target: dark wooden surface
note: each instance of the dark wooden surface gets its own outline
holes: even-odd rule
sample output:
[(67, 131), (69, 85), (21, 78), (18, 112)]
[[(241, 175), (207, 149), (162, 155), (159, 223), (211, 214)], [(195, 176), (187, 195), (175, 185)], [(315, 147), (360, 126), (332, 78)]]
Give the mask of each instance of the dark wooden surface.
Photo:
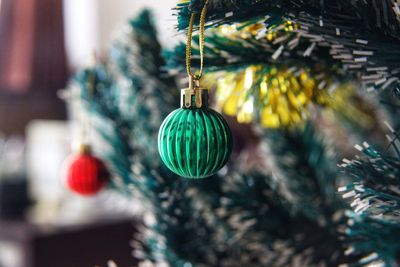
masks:
[(0, 242), (5, 241), (14, 243), (22, 251), (23, 259), (23, 265), (18, 267), (87, 267), (102, 266), (106, 267), (108, 260), (112, 259), (120, 266), (136, 266), (136, 262), (131, 255), (132, 250), (129, 244), (135, 234), (135, 221), (130, 218), (110, 218), (94, 222), (71, 226), (47, 227), (41, 226), (39, 227), (23, 221), (8, 221), (0, 220)]

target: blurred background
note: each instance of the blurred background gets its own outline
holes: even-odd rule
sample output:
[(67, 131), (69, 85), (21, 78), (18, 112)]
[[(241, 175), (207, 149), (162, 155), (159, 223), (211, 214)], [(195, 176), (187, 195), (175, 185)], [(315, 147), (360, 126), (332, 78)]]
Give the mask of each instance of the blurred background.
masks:
[(175, 22), (171, 9), (176, 2), (172, 0), (121, 0), (117, 1), (99, 0), (55, 0), (0, 0), (0, 185), (0, 267), (92, 266), (104, 264), (110, 257), (118, 261), (123, 265), (132, 262), (128, 243), (134, 233), (131, 216), (135, 208), (127, 210), (124, 200), (112, 195), (102, 195), (89, 199), (73, 195), (63, 187), (60, 177), (60, 169), (64, 160), (71, 152), (71, 134), (74, 130), (66, 121), (69, 115), (60, 92), (66, 85), (70, 74), (88, 63), (89, 59), (94, 52), (101, 58), (108, 53), (110, 42), (116, 29), (145, 6), (152, 8), (156, 17), (160, 41), (166, 47), (172, 47), (176, 42), (174, 26)]

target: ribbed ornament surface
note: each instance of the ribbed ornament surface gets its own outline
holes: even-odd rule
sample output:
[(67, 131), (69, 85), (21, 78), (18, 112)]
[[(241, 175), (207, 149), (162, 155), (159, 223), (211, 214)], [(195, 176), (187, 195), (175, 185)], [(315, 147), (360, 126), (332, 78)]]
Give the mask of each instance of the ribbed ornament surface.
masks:
[(182, 177), (191, 178), (203, 178), (214, 174), (224, 166), (228, 160), (232, 149), (232, 139), (230, 129), (224, 118), (217, 112), (211, 109), (205, 107), (203, 108), (191, 108), (189, 109), (181, 108), (174, 111), (165, 119), (160, 128), (158, 139), (159, 152), (162, 160), (169, 169)]
[(107, 170), (105, 166), (101, 160), (89, 154), (79, 154), (72, 157), (67, 160), (66, 180), (66, 184), (68, 188), (72, 191), (81, 195), (88, 196), (93, 195), (100, 191), (106, 184), (109, 175)]

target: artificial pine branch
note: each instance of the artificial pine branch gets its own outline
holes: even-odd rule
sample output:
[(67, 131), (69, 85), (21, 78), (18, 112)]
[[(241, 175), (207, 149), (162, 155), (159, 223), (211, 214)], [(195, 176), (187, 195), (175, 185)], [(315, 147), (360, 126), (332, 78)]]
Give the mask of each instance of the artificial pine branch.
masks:
[[(352, 211), (348, 211), (348, 227), (346, 231), (349, 241), (351, 245), (347, 251), (348, 254), (363, 252), (368, 255), (354, 264), (354, 266), (369, 266), (373, 265), (388, 266), (400, 266), (400, 247), (398, 243), (398, 239), (400, 235), (400, 193), (399, 189), (400, 185), (400, 162), (398, 155), (395, 157), (379, 153), (366, 143), (362, 146), (356, 146), (364, 155), (351, 160), (344, 159), (341, 165), (346, 174), (352, 177), (353, 183), (339, 188), (339, 191), (343, 194), (343, 198), (348, 198), (353, 199), (351, 205)], [(397, 136), (393, 140), (395, 149), (397, 150)]]
[[(266, 0), (254, 1), (250, 0), (234, 1), (216, 1), (210, 1), (207, 20), (210, 25), (216, 26), (226, 24), (245, 23), (256, 19), (264, 21), (265, 27), (261, 32), (269, 31), (284, 21), (289, 20), (297, 23), (300, 27), (294, 31), (297, 35), (285, 39), (280, 43), (280, 47), (274, 51), (279, 54), (291, 52), (291, 43), (296, 42), (308, 43), (307, 49), (303, 50), (305, 58), (313, 54), (318, 58), (330, 58), (335, 62), (340, 63), (343, 69), (353, 78), (358, 77), (366, 89), (397, 89), (399, 82), (399, 72), (397, 63), (400, 59), (398, 41), (400, 37), (399, 2), (390, 0), (380, 1), (303, 1), (299, 0), (291, 1), (274, 1)], [(199, 9), (204, 3), (203, 1), (189, 1), (178, 4), (179, 14), (179, 29), (186, 28), (190, 11)]]
[[(332, 1), (298, 0), (209, 0), (207, 21), (218, 24), (227, 23), (235, 23), (259, 16), (265, 16), (266, 12), (275, 19), (280, 19), (281, 17), (291, 13), (297, 15), (304, 12), (314, 17), (324, 17), (334, 19), (340, 24), (356, 27), (360, 30), (364, 29), (372, 31), (399, 39), (400, 37), (399, 3), (393, 0), (373, 1), (375, 0), (359, 1), (348, 1), (344, 0)], [(187, 0), (177, 6), (179, 13), (178, 21), (179, 29), (183, 29), (187, 27), (188, 23), (189, 13), (194, 12), (199, 13), (204, 5), (204, 0)]]

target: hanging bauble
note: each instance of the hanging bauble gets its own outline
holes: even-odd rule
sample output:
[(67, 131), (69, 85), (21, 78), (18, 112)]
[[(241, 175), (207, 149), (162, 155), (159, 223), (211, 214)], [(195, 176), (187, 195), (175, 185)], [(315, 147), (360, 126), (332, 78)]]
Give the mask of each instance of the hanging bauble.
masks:
[(158, 146), (160, 155), (162, 160), (169, 169), (180, 176), (188, 178), (202, 178), (213, 175), (225, 165), (229, 158), (232, 148), (232, 139), (230, 129), (227, 123), (221, 114), (208, 107), (208, 90), (202, 88), (194, 87), (194, 89), (182, 89), (181, 98), (181, 108), (175, 110), (165, 119), (160, 128), (158, 139)]
[(89, 196), (94, 195), (100, 191), (106, 184), (109, 178), (109, 173), (106, 168), (103, 162), (99, 159), (95, 157), (91, 154), (90, 147), (86, 145), (82, 145), (79, 153), (73, 156), (67, 160), (65, 168), (65, 182), (67, 187), (72, 191), (78, 194), (85, 196)]
[(181, 108), (174, 111), (165, 119), (160, 128), (158, 138), (158, 146), (161, 159), (170, 170), (179, 175), (188, 178), (202, 178), (210, 176), (214, 174), (224, 166), (228, 160), (232, 149), (232, 136), (228, 125), (224, 118), (217, 112), (208, 107), (208, 89), (200, 88), (199, 83), (203, 70), (204, 46), (204, 38), (205, 22), (208, 0), (205, 0), (200, 16), (199, 31), (199, 40), (200, 66), (198, 74), (194, 74), (191, 69), (191, 45), (194, 21), (197, 15), (194, 12), (191, 14), (189, 23), (186, 50), (186, 66), (189, 79), (189, 88), (182, 89), (181, 94)]

